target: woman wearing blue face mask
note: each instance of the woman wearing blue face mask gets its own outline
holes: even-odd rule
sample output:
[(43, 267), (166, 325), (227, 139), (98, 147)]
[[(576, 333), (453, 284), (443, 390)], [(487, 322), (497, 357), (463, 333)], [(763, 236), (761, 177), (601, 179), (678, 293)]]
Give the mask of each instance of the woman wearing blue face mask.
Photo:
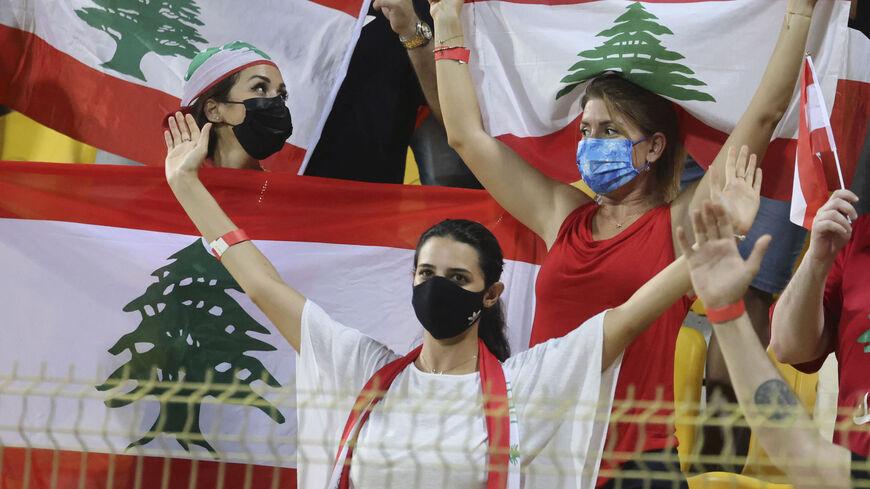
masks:
[[(684, 157), (678, 149), (678, 121), (671, 102), (614, 74), (603, 75), (589, 82), (582, 102), (581, 139), (576, 160), (584, 180), (598, 195), (597, 203), (576, 188), (545, 176), (506, 146), (485, 132), (468, 66), (447, 55), (436, 61), (440, 104), (450, 143), (488, 191), (510, 213), (541, 237), (549, 250), (537, 278), (535, 319), (530, 344), (534, 345), (570, 332), (600, 309), (622, 303), (636, 288), (681, 255), (674, 238), (678, 225), (688, 227), (690, 211), (710, 195), (713, 175), (720, 177), (737, 232), (743, 234), (750, 227), (758, 207), (760, 172), (749, 152), (762, 158), (775, 128), (788, 105), (799, 71), (816, 0), (790, 0), (778, 40), (757, 92), (705, 177), (680, 194), (677, 182)], [(636, 405), (673, 400), (673, 362), (677, 333), (692, 302), (686, 297), (669, 309), (627, 349), (616, 392), (616, 399), (633, 399)], [(616, 423), (610, 435), (617, 465), (638, 452), (667, 451), (676, 462), (674, 428), (662, 423), (623, 423)], [(445, 39), (435, 50), (462, 47), (464, 43), (460, 16), (463, 0), (430, 0), (436, 39)], [(750, 182), (723, 178), (729, 148), (739, 148), (745, 164), (735, 171)], [(622, 488), (643, 487), (651, 481), (622, 480)], [(664, 464), (646, 463), (640, 469), (669, 470)], [(639, 408), (627, 410), (627, 417), (650, 414)], [(665, 409), (657, 413), (665, 419), (673, 410)], [(662, 487), (671, 487), (671, 480), (662, 480)]]
[[(298, 487), (363, 488), (445, 487), (507, 489), (569, 487), (591, 488), (595, 481), (619, 360), (626, 346), (690, 287), (685, 260), (678, 260), (636, 291), (626, 302), (593, 317), (570, 334), (510, 357), (499, 306), (503, 257), (496, 238), (478, 222), (449, 219), (427, 230), (420, 239), (415, 252), (412, 305), (424, 332), (422, 345), (401, 357), (373, 339), (333, 321), (328, 314), (283, 281), (269, 261), (221, 209), (197, 177), (208, 148), (211, 122), (201, 131), (191, 115), (177, 115), (165, 136), (168, 152), (165, 164), (166, 178), (175, 196), (231, 275), (297, 351)], [(757, 268), (761, 246), (749, 261)]]
[[(213, 133), (206, 157), (216, 167), (252, 169), (262, 170), (259, 161), (279, 151), (292, 132), (292, 124), (289, 110), (286, 106), (287, 92), (281, 73), (269, 56), (250, 44), (237, 41), (222, 46), (205, 49), (194, 57), (186, 73), (181, 103), (181, 112), (191, 114), (200, 128), (207, 123), (212, 123)], [(173, 116), (168, 118), (169, 127), (177, 123)], [(176, 129), (184, 131), (187, 127), (175, 125)]]

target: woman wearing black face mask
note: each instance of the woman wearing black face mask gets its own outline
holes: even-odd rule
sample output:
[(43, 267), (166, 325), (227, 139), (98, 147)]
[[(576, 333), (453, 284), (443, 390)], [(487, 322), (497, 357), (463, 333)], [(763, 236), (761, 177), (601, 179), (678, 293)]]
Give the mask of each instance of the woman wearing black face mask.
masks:
[[(209, 48), (198, 53), (192, 61), (186, 75), (181, 104), (182, 112), (191, 114), (200, 128), (211, 122), (213, 132), (205, 158), (210, 159), (215, 167), (253, 169), (262, 170), (259, 161), (279, 151), (293, 131), (290, 113), (286, 105), (287, 91), (280, 72), (277, 67), (266, 54), (249, 44), (237, 41), (220, 47)], [(174, 117), (169, 117), (168, 125), (175, 124)]]
[[(516, 489), (520, 487), (594, 487), (619, 361), (626, 346), (689, 288), (688, 270), (682, 258), (667, 267), (620, 306), (597, 315), (565, 336), (510, 357), (499, 309), (503, 257), (495, 237), (479, 223), (459, 220), (442, 222), (422, 234), (415, 256), (413, 307), (425, 330), (423, 343), (403, 358), (369, 337), (334, 322), (321, 308), (284, 283), (272, 265), (232, 222), (197, 178), (208, 147), (210, 123), (200, 131), (192, 116), (177, 114), (165, 135), (168, 152), (165, 165), (167, 181), (181, 205), (241, 287), (275, 325), (297, 352), (298, 473), (300, 487), (479, 487)], [(754, 253), (749, 262), (757, 268), (761, 253)]]

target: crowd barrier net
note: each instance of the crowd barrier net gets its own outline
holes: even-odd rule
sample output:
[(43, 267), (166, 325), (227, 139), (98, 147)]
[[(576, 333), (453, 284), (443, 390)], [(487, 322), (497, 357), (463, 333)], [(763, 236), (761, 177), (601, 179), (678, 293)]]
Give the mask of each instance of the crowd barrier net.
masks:
[[(13, 372), (0, 373), (0, 489), (85, 488), (296, 488), (296, 468), (301, 464), (331, 466), (335, 458), (333, 436), (310, 436), (310, 430), (296, 430), (296, 409), (339, 410), (335, 400), (359, 393), (307, 396), (312, 404), (300, 407), (294, 388), (271, 388), (265, 382), (214, 384), (207, 375), (205, 382), (161, 381), (156, 371), (148, 383), (121, 379), (107, 386), (103, 375), (79, 376), (71, 369), (67, 377)], [(684, 439), (680, 452), (648, 453), (616, 451), (610, 442), (599, 455), (603, 461), (635, 460), (631, 469), (602, 468), (599, 476), (672, 481), (673, 487), (686, 476), (691, 488), (781, 488), (789, 482), (776, 465), (793, 464), (807, 468), (819, 463), (812, 446), (806, 459), (772, 459), (753, 445), (748, 456), (736, 455), (732, 428), (748, 426), (739, 407), (733, 404), (699, 405), (660, 401), (615, 400), (609, 422), (645, 425), (661, 423), (681, 426)], [(431, 424), (442, 415), (466, 415), (481, 422), (480, 411), (458, 413), (452, 406), (468, 406), (448, 393), (434, 393), (430, 396), (375, 409), (394, 409), (397, 404), (419, 422), (411, 429), (427, 429), (436, 441), (425, 446), (411, 446), (409, 433), (384, 433), (375, 448), (384, 454), (358, 466), (361, 475), (367, 470), (399, 481), (406, 487), (439, 487), (438, 481), (409, 480), (413, 473), (442, 475), (446, 484), (456, 475), (480, 478), (481, 467), (473, 463), (480, 449), (461, 426)], [(581, 476), (594, 468), (592, 463), (578, 469), (573, 450), (557, 453), (545, 450), (533, 456), (549, 462), (530, 465), (526, 480)], [(583, 400), (554, 398), (526, 399), (528, 416), (540, 416), (558, 424), (579, 411), (570, 408)], [(702, 454), (705, 427), (720, 428), (724, 439), (719, 453)], [(816, 425), (800, 426), (786, 416), (772, 416), (771, 427), (786, 430), (817, 429)], [(579, 413), (606, 424), (607, 416), (593, 403)], [(392, 455), (405, 451), (401, 471), (391, 472)], [(669, 467), (670, 471), (644, 469), (648, 464)], [(870, 481), (854, 481), (855, 487), (870, 487)], [(101, 409), (109, 405), (125, 409)], [(731, 474), (720, 471), (731, 466)]]

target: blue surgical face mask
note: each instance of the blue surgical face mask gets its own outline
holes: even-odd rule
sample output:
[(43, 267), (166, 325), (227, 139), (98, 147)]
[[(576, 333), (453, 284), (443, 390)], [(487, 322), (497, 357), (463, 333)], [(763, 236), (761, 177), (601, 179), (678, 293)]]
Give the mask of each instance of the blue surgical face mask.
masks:
[(584, 138), (579, 141), (577, 153), (577, 164), (584, 182), (597, 194), (605, 195), (629, 182), (650, 165), (648, 161), (641, 169), (634, 168), (632, 160), (632, 148), (648, 138), (644, 137), (636, 142), (626, 139), (606, 139)]

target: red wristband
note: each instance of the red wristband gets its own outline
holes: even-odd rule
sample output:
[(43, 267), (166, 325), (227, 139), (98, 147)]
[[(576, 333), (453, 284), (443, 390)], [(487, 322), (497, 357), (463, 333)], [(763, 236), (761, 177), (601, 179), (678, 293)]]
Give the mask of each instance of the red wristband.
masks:
[(449, 48), (436, 48), (434, 55), (434, 60), (448, 59), (457, 61), (464, 64), (468, 63), (471, 51), (463, 47), (451, 47)]
[(244, 230), (240, 229), (236, 229), (227, 233), (213, 241), (210, 244), (213, 254), (220, 260), (222, 255), (224, 254), (229, 247), (241, 242), (251, 240)]
[(707, 319), (712, 323), (720, 323), (736, 319), (745, 313), (745, 307), (744, 302), (742, 299), (732, 304), (720, 308), (706, 309)]

